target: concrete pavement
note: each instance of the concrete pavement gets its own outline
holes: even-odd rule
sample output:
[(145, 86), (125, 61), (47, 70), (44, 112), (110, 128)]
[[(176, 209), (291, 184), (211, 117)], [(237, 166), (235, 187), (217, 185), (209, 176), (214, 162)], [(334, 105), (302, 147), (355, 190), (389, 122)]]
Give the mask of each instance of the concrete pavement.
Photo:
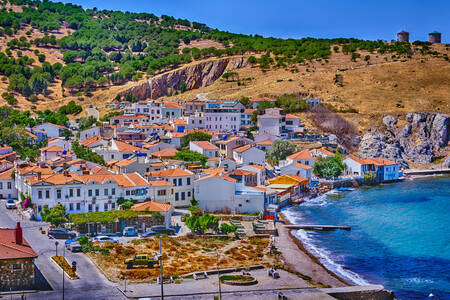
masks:
[[(44, 299), (48, 300), (57, 299), (62, 299), (62, 270), (50, 261), (50, 257), (55, 255), (55, 241), (40, 233), (39, 228), (48, 228), (48, 223), (26, 220), (22, 220), (16, 210), (6, 210), (4, 200), (0, 200), (0, 227), (6, 227), (13, 228), (19, 220), (20, 221), (24, 236), (38, 255), (35, 264), (53, 289), (52, 291), (41, 291), (36, 293), (28, 294), (26, 299)], [(70, 264), (73, 260), (77, 262), (77, 269), (80, 279), (72, 280), (65, 278), (65, 299), (126, 299), (123, 295), (116, 287), (116, 285), (110, 282), (104, 277), (87, 257), (81, 253), (72, 253), (65, 250), (65, 255)], [(64, 247), (64, 240), (58, 240), (59, 244), (58, 249), (58, 255), (61, 255)], [(20, 295), (16, 295), (11, 299), (20, 299)]]

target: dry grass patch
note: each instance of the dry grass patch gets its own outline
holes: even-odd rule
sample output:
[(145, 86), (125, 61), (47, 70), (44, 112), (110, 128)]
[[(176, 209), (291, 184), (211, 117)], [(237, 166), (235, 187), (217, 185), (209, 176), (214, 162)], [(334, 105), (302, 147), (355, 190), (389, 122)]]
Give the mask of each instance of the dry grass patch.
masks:
[[(252, 238), (240, 240), (234, 240), (234, 238), (199, 237), (193, 236), (191, 237), (166, 237), (162, 238), (163, 259), (163, 266), (164, 276), (182, 275), (188, 273), (214, 269), (216, 268), (216, 260), (215, 249), (219, 249), (220, 257), (219, 263), (221, 268), (240, 267), (261, 264), (268, 265), (272, 263), (271, 258), (264, 255), (269, 243), (268, 238)], [(125, 245), (117, 244), (112, 247), (108, 247), (110, 252), (108, 256), (98, 252), (89, 254), (96, 262), (108, 275), (113, 281), (120, 281), (123, 274), (127, 279), (136, 282), (150, 282), (155, 280), (159, 275), (159, 268), (152, 269), (135, 267), (134, 269), (127, 269), (124, 260), (138, 254), (147, 254), (152, 256), (159, 252), (159, 242), (157, 238), (151, 238), (144, 240), (137, 240)], [(103, 248), (107, 248), (106, 245), (97, 245)]]

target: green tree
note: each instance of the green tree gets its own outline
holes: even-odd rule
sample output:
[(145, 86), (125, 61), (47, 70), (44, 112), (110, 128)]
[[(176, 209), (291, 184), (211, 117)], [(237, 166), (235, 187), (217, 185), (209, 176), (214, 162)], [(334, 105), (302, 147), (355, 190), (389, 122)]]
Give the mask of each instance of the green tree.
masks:
[(174, 157), (175, 160), (179, 160), (189, 162), (200, 162), (204, 168), (206, 166), (206, 162), (208, 158), (208, 157), (197, 152), (185, 149), (176, 153)]
[(248, 59), (248, 63), (252, 65), (252, 66), (257, 63), (257, 59), (253, 56), (250, 56)]
[(339, 158), (333, 157), (321, 158), (323, 157), (318, 157), (314, 163), (313, 172), (316, 176), (328, 178), (332, 178), (337, 177), (345, 170), (346, 166)]
[(184, 148), (189, 146), (189, 142), (192, 141), (210, 141), (212, 136), (206, 133), (199, 131), (197, 132), (196, 132), (188, 134), (182, 138), (181, 143), (181, 147)]
[(273, 162), (275, 162), (286, 159), (286, 157), (296, 152), (296, 146), (292, 143), (286, 140), (275, 140), (273, 143), (272, 148), (268, 150), (267, 155), (269, 160)]
[(65, 214), (66, 212), (65, 206), (61, 205), (62, 204), (58, 204), (49, 210), (46, 206), (44, 209), (41, 213), (41, 215), (44, 221), (48, 222), (57, 227), (61, 225), (66, 222)]
[(258, 113), (255, 109), (255, 111), (253, 111), (251, 116), (250, 118), (253, 125), (253, 126), (257, 126), (258, 118)]
[(245, 108), (249, 108), (250, 100), (248, 97), (241, 97), (240, 101), (244, 106)]

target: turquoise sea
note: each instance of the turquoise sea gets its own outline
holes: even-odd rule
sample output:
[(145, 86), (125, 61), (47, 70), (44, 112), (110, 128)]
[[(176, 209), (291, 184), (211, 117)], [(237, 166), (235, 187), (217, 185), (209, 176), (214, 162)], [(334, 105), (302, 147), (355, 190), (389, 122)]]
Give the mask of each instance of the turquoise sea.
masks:
[(292, 223), (331, 225), (351, 225), (351, 231), (340, 230), (324, 232), (297, 230), (295, 234), (313, 254), (317, 256), (328, 268), (347, 280), (356, 284), (381, 284), (394, 291), (397, 299), (450, 299), (450, 177), (429, 177), (345, 192), (331, 193), (306, 201), (299, 206), (286, 207), (283, 212)]

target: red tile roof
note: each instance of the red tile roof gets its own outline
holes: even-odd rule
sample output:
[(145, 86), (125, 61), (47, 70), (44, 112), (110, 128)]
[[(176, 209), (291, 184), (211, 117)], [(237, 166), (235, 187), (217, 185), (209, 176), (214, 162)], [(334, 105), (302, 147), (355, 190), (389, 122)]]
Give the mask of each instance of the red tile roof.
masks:
[(234, 152), (241, 153), (246, 151), (250, 149), (251, 147), (252, 149), (252, 145), (247, 145), (240, 147), (233, 150)]
[(146, 202), (138, 203), (132, 206), (131, 210), (138, 211), (160, 212), (169, 212), (172, 206), (171, 204), (161, 203), (153, 201), (148, 201)]
[(300, 117), (295, 115), (290, 114), (286, 114), (285, 118), (288, 119), (300, 119)]
[(35, 258), (38, 256), (32, 248), (24, 238), (22, 238), (22, 244), (17, 244), (16, 242), (15, 229), (5, 228), (0, 228), (0, 260), (7, 259), (33, 258)]
[(309, 150), (302, 150), (287, 157), (287, 158), (292, 159), (311, 159), (313, 158)]
[(167, 148), (156, 152), (152, 153), (152, 156), (155, 157), (168, 158), (172, 158), (179, 152), (177, 149), (173, 148)]
[(181, 106), (178, 103), (174, 102), (164, 102), (165, 107), (168, 108), (178, 108)]
[(190, 172), (190, 171), (178, 168), (174, 168), (176, 169), (169, 169), (157, 171), (150, 172), (151, 175), (157, 177), (176, 177), (191, 176), (194, 174)]
[(133, 151), (141, 152), (145, 151), (145, 149), (137, 147), (132, 145), (118, 140), (114, 140), (114, 144), (115, 143), (117, 147), (120, 152), (135, 152)]
[(62, 152), (64, 149), (62, 147), (55, 145), (51, 145), (40, 149), (41, 152), (47, 151), (48, 152)]
[(295, 162), (291, 164), (294, 165), (303, 169), (310, 170), (308, 169), (313, 169), (311, 168), (313, 167), (309, 166), (299, 163)]
[(96, 143), (102, 139), (100, 135), (96, 135), (98, 136), (94, 136), (90, 138), (85, 139), (80, 141), (80, 144), (87, 147), (91, 145)]
[(0, 174), (0, 180), (12, 180), (12, 176), (11, 178), (12, 173), (14, 170), (14, 168), (11, 168), (1, 173)]
[(159, 187), (164, 186), (173, 186), (173, 183), (171, 183), (165, 180), (152, 180), (154, 181), (149, 181), (149, 184), (152, 186), (156, 186), (154, 187), (161, 186)]
[(219, 150), (219, 148), (208, 141), (193, 141), (192, 143), (196, 145), (204, 150)]

